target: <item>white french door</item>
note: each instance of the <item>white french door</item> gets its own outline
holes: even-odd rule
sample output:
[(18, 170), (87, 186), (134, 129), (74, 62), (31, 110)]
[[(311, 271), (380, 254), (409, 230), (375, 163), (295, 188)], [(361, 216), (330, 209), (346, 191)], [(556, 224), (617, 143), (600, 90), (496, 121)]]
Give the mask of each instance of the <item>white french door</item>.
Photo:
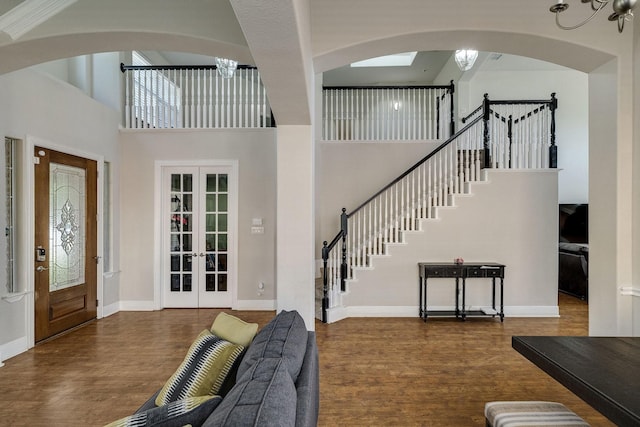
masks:
[(164, 307), (194, 308), (199, 307), (232, 307), (236, 281), (234, 251), (233, 247), (236, 221), (235, 202), (236, 192), (234, 172), (232, 166), (195, 166), (191, 167), (163, 167), (163, 212), (162, 216), (163, 236), (163, 268), (162, 283)]

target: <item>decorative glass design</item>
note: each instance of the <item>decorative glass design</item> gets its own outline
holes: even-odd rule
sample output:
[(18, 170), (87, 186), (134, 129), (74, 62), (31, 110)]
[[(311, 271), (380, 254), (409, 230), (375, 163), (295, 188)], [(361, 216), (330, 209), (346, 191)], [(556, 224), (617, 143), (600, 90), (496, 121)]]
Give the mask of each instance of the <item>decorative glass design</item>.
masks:
[(227, 247), (228, 231), (227, 227), (228, 207), (228, 174), (206, 174), (205, 205), (206, 205), (205, 220), (206, 263), (205, 272), (205, 292), (227, 292)]
[(49, 252), (50, 288), (51, 292), (79, 285), (85, 282), (84, 270), (86, 255), (85, 251), (86, 197), (86, 171), (83, 169), (55, 163), (50, 163), (50, 189)]

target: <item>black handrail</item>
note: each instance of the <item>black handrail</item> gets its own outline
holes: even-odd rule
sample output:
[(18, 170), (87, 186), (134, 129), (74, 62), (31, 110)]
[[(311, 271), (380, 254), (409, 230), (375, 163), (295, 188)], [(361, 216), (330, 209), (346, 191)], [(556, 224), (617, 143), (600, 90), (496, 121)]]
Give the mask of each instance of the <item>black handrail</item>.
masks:
[(443, 149), (462, 134), (482, 119), (482, 117), (478, 117), (459, 131), (449, 138), (435, 149), (390, 183), (376, 193), (360, 205), (357, 208), (346, 216), (350, 217), (356, 213), (375, 198), (407, 176), (421, 165)]
[(483, 104), (479, 105), (474, 111), (469, 114), (461, 119), (461, 122), (464, 124), (470, 118), (477, 113), (483, 109)]
[[(217, 70), (217, 65), (126, 65), (123, 63), (120, 64), (120, 69), (122, 73), (129, 70), (189, 70), (193, 69), (200, 70)], [(235, 68), (240, 69), (257, 69), (257, 67), (248, 65), (239, 65)]]

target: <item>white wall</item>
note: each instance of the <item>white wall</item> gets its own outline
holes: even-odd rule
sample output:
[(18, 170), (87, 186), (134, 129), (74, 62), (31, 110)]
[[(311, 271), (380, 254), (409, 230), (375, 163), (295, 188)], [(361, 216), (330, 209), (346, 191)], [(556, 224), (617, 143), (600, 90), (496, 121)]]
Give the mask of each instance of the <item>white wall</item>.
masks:
[(346, 208), (350, 212), (438, 146), (436, 142), (374, 142), (370, 143), (360, 142), (319, 142), (316, 146), (317, 193), (316, 204), (318, 231), (316, 238), (316, 259), (320, 259), (323, 240), (331, 241), (339, 231), (341, 209)]
[(551, 93), (555, 93), (558, 100), (558, 108), (556, 112), (556, 144), (558, 148), (559, 189), (559, 203), (588, 203), (589, 175), (588, 165), (589, 153), (589, 103), (588, 74), (573, 70), (558, 71), (478, 71), (467, 85), (469, 105), (460, 105), (458, 109), (460, 118), (465, 115), (463, 111), (470, 112), (480, 105), (484, 94), (488, 92), (490, 100), (546, 99), (550, 99)]
[[(122, 176), (121, 188), (122, 206), (121, 210), (122, 232), (119, 238), (126, 255), (122, 261), (121, 308), (126, 309), (154, 309), (154, 274), (159, 265), (155, 264), (153, 257), (154, 246), (160, 244), (159, 236), (155, 236), (154, 223), (156, 213), (154, 204), (155, 170), (155, 161), (171, 161), (237, 160), (239, 165), (238, 272), (238, 308), (274, 308), (275, 292), (276, 172), (275, 129), (221, 129), (215, 130), (153, 131), (122, 131), (120, 137)], [(252, 218), (263, 218), (264, 234), (251, 234)], [(265, 284), (264, 293), (259, 297), (257, 288), (259, 281)]]
[[(557, 253), (557, 171), (486, 170), (488, 181), (471, 185), (471, 196), (456, 196), (455, 207), (438, 208), (438, 219), (422, 220), (422, 231), (405, 232), (404, 244), (389, 244), (389, 256), (373, 256), (372, 269), (356, 270), (355, 281), (348, 284), (348, 292), (343, 298), (346, 310), (352, 314), (389, 315), (418, 316), (418, 262), (451, 262), (455, 258), (461, 257), (467, 262), (498, 262), (506, 265), (504, 295), (505, 315), (510, 316), (558, 316), (557, 299), (558, 258)], [(453, 279), (429, 279), (429, 308), (450, 309), (454, 307), (455, 287)], [(491, 294), (490, 279), (467, 280), (467, 306), (482, 307), (491, 306)]]
[[(59, 150), (69, 150), (75, 154), (81, 153), (111, 162), (115, 179), (115, 185), (112, 197), (115, 209), (119, 208), (118, 180), (119, 160), (117, 141), (117, 132), (119, 117), (116, 112), (87, 97), (75, 87), (34, 70), (24, 70), (0, 76), (0, 135), (12, 137), (26, 142), (28, 138), (34, 137)], [(28, 301), (33, 301), (33, 293), (29, 293), (19, 301), (12, 303), (0, 299), (0, 351), (5, 359), (29, 348), (29, 319), (34, 315)], [(33, 283), (29, 283), (27, 272), (32, 270), (33, 243), (25, 239), (30, 219), (25, 210), (27, 202), (23, 197), (16, 201), (20, 207), (18, 211), (19, 245), (17, 282), (19, 290), (28, 291), (33, 289)], [(109, 305), (118, 301), (119, 277), (115, 275), (103, 282), (104, 298), (99, 295), (101, 306)], [(30, 154), (17, 169), (21, 181), (18, 186), (24, 187), (26, 170), (32, 166)], [(116, 270), (120, 255), (119, 247), (115, 247), (113, 254)], [(118, 233), (119, 222), (117, 216), (113, 221), (113, 229)], [(0, 199), (5, 200), (4, 182), (0, 187)], [(5, 259), (0, 258), (0, 271), (5, 271)], [(4, 295), (6, 291), (4, 284), (0, 289), (0, 295)]]

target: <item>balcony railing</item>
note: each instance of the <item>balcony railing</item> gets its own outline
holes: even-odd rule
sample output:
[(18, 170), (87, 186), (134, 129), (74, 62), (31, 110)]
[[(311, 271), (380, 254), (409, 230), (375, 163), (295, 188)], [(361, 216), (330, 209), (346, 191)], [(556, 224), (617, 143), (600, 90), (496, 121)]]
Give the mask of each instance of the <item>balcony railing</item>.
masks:
[(215, 66), (127, 66), (121, 63), (121, 70), (125, 75), (125, 95), (124, 122), (126, 128), (262, 128), (275, 126), (265, 89), (260, 78), (260, 73), (255, 67), (239, 66), (232, 78), (225, 78), (219, 75)]
[(331, 141), (422, 140), (445, 140), (454, 133), (453, 106), (454, 85), (452, 81), (449, 86), (435, 86), (377, 87), (323, 87), (323, 139)]

